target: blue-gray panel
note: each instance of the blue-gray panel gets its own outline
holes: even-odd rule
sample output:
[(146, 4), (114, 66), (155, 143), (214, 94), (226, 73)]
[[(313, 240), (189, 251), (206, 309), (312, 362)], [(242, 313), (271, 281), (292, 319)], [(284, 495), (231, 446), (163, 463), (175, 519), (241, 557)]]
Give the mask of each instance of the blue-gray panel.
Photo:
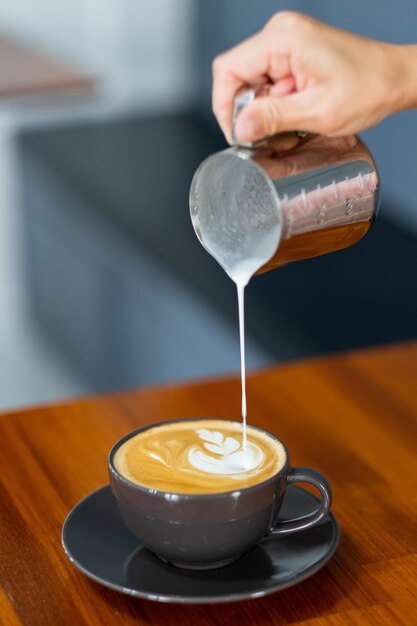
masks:
[[(383, 194), (387, 196), (390, 217), (417, 232), (417, 152), (415, 147), (417, 142), (417, 112), (400, 113), (362, 135), (374, 153), (381, 175)], [(417, 43), (417, 2), (413, 0), (399, 0), (395, 2), (388, 0), (373, 0), (365, 2), (358, 0), (352, 0), (348, 3), (335, 2), (331, 0), (321, 0), (317, 5), (316, 16), (329, 23), (365, 36), (397, 43)]]

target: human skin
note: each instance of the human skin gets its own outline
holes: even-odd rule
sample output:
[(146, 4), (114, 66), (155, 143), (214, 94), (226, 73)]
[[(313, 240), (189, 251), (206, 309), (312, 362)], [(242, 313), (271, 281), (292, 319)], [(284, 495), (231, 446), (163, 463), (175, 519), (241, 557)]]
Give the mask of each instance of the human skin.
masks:
[(271, 18), (262, 30), (216, 58), (213, 63), (213, 82), (212, 99), (213, 111), (228, 141), (231, 142), (231, 132), (234, 96), (239, 89), (248, 85), (269, 84), (268, 95), (259, 97), (240, 112), (234, 130), (237, 140), (248, 142), (288, 130), (300, 130), (332, 136), (341, 136), (360, 132), (377, 124), (386, 117), (402, 110), (417, 108), (417, 45), (396, 45), (369, 39), (329, 26), (302, 14), (294, 12), (280, 12)]

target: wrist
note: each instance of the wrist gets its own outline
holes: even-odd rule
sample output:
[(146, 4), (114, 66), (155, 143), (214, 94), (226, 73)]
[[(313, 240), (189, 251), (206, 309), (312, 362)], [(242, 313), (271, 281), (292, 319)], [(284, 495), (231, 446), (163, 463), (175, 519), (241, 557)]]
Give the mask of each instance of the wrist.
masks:
[(390, 46), (394, 60), (394, 66), (392, 90), (392, 113), (396, 113), (404, 110), (417, 109), (417, 45), (394, 45)]

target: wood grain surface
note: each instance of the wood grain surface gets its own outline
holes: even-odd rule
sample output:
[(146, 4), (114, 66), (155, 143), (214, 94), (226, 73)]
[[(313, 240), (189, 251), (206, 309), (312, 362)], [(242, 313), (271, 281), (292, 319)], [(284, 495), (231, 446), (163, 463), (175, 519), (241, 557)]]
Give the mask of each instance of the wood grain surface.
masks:
[(411, 626), (417, 622), (417, 342), (313, 360), (274, 368), (251, 375), (248, 382), (249, 421), (273, 431), (288, 444), (294, 465), (310, 465), (325, 473), (334, 487), (334, 510), (341, 524), (342, 538), (337, 554), (323, 570), (299, 585), (264, 598), (233, 604), (195, 606), (168, 605), (132, 598), (104, 588), (83, 576), (67, 561), (59, 541), (64, 518), (78, 500), (107, 481), (106, 456), (112, 444), (125, 433), (141, 425), (158, 420), (191, 416), (212, 416), (239, 419), (240, 390), (238, 378), (201, 383), (150, 389), (0, 415), (0, 623), (5, 626), (164, 625), (192, 624), (196, 626), (290, 624), (309, 626), (361, 624)]

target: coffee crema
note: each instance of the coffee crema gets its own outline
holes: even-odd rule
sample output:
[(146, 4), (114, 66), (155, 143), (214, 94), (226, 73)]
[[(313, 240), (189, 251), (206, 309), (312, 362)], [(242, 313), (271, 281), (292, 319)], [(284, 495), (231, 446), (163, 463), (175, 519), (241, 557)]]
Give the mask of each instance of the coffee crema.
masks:
[(192, 493), (197, 494), (227, 492), (252, 486), (274, 476), (286, 463), (286, 453), (282, 444), (265, 433), (252, 427), (247, 427), (247, 436), (246, 449), (242, 444), (242, 424), (232, 421), (209, 419), (178, 422), (152, 427), (133, 436), (120, 446), (113, 458), (114, 467), (125, 478), (144, 487), (172, 493)]

